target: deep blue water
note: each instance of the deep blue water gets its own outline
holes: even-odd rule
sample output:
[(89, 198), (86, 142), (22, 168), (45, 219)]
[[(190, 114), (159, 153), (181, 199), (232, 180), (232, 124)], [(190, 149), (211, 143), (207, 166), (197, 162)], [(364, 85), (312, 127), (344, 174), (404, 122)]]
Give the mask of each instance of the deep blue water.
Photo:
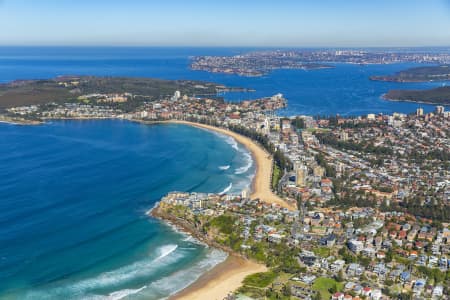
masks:
[[(145, 212), (163, 195), (172, 190), (187, 191), (221, 192), (232, 182), (234, 191), (238, 191), (248, 185), (255, 168), (244, 169), (248, 164), (247, 153), (231, 139), (200, 129), (179, 125), (157, 125), (151, 126), (119, 121), (59, 121), (41, 126), (20, 126), (0, 124), (0, 297), (8, 295), (22, 299), (77, 298), (108, 296), (113, 300), (138, 291), (134, 298), (157, 299), (183, 287), (218, 262), (224, 259), (224, 254), (194, 243), (165, 225), (146, 216)], [(220, 170), (221, 166), (228, 166), (228, 170)]]
[[(235, 48), (72, 48), (0, 47), (0, 83), (18, 79), (49, 78), (67, 74), (86, 75), (152, 77), (171, 79), (195, 79), (215, 82), (229, 85), (256, 89), (256, 93), (228, 93), (226, 99), (236, 101), (259, 97), (270, 96), (276, 93), (283, 93), (289, 101), (288, 110), (279, 113), (286, 115), (303, 114), (314, 115), (321, 114), (332, 115), (336, 114), (347, 115), (355, 115), (373, 113), (413, 112), (420, 105), (404, 102), (389, 102), (379, 97), (390, 89), (423, 89), (442, 85), (442, 83), (401, 83), (373, 82), (368, 79), (368, 76), (390, 74), (418, 64), (367, 65), (367, 66), (340, 64), (334, 69), (312, 70), (308, 71), (298, 70), (280, 70), (263, 77), (248, 78), (234, 75), (216, 74), (189, 70), (189, 57), (199, 55), (235, 55), (256, 49), (246, 48), (241, 49)], [(427, 105), (421, 105), (427, 111), (431, 111), (435, 107)]]
[[(35, 299), (121, 299), (126, 296), (135, 299), (160, 299), (183, 287), (224, 258), (224, 254), (208, 249), (165, 225), (146, 216), (145, 212), (163, 195), (170, 190), (220, 192), (230, 187), (236, 193), (248, 185), (254, 170), (248, 153), (232, 140), (203, 130), (177, 125), (148, 126), (122, 121), (59, 121), (39, 126), (19, 126), (0, 124), (0, 298)], [(418, 104), (383, 101), (379, 96), (392, 88), (429, 88), (442, 83), (401, 84), (368, 81), (368, 76), (387, 74), (415, 65), (410, 64), (361, 66), (355, 65), (339, 65), (334, 69), (308, 71), (294, 70), (280, 70), (263, 77), (250, 78), (188, 70), (189, 55), (233, 55), (253, 49), (186, 48), (0, 48), (0, 83), (20, 79), (50, 78), (59, 75), (143, 76), (170, 79), (197, 79), (256, 89), (255, 93), (231, 93), (225, 95), (228, 100), (234, 101), (283, 93), (289, 99), (289, 107), (280, 114), (335, 114), (350, 115), (372, 113), (413, 112)], [(220, 170), (221, 166), (231, 166), (226, 170)], [(423, 106), (429, 111), (433, 106)]]

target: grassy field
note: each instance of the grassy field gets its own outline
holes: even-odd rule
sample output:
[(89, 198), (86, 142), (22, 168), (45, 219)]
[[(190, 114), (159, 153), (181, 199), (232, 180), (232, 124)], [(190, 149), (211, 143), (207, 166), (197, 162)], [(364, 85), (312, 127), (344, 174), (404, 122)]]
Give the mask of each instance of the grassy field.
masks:
[(281, 171), (278, 166), (278, 165), (274, 163), (273, 169), (272, 180), (272, 189), (275, 190), (277, 189), (278, 183), (281, 178)]
[(314, 282), (312, 289), (317, 291), (321, 294), (321, 299), (326, 300), (330, 299), (331, 295), (330, 290), (334, 288), (338, 291), (342, 290), (343, 288), (343, 284), (338, 282), (333, 279), (329, 278), (321, 277)]
[(244, 279), (243, 284), (249, 286), (261, 288), (267, 287), (276, 278), (277, 274), (273, 272), (269, 271), (269, 272), (258, 273), (254, 274), (248, 276)]
[(321, 257), (326, 258), (330, 256), (330, 249), (325, 247), (316, 247), (318, 248), (314, 248), (313, 251), (315, 254)]

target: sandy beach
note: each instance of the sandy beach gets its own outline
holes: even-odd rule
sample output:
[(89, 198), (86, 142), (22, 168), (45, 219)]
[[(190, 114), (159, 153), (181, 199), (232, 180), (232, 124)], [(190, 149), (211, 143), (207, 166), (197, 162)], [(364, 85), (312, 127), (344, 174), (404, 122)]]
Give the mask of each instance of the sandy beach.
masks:
[(202, 299), (215, 300), (221, 300), (229, 294), (241, 286), (242, 281), (246, 276), (254, 273), (267, 271), (266, 267), (262, 265), (236, 256), (230, 255), (225, 261), (219, 264), (210, 271), (202, 275), (198, 280), (188, 287), (177, 294), (169, 298), (169, 300), (198, 300)]
[[(225, 261), (215, 267), (210, 271), (201, 276), (198, 280), (188, 287), (175, 295), (169, 298), (171, 300), (196, 300), (201, 299), (216, 300), (223, 300), (229, 293), (234, 291), (240, 287), (244, 278), (248, 275), (268, 270), (265, 266), (242, 258), (231, 254)], [(273, 161), (271, 155), (267, 153), (264, 149), (249, 138), (225, 129), (202, 124), (184, 121), (168, 121), (160, 123), (171, 123), (187, 125), (214, 131), (234, 138), (237, 142), (245, 146), (251, 153), (256, 165), (256, 173), (252, 185), (252, 191), (251, 198), (254, 199), (258, 198), (267, 203), (272, 204), (276, 204), (292, 210), (297, 209), (286, 202), (271, 191), (271, 174)]]
[(254, 199), (258, 198), (267, 203), (279, 205), (294, 211), (296, 208), (286, 202), (271, 191), (271, 176), (273, 161), (271, 155), (264, 150), (257, 144), (249, 138), (246, 137), (225, 129), (207, 125), (184, 121), (170, 121), (170, 123), (183, 124), (197, 127), (219, 132), (219, 133), (233, 137), (236, 141), (245, 146), (251, 153), (256, 165), (256, 173), (253, 181), (251, 198)]

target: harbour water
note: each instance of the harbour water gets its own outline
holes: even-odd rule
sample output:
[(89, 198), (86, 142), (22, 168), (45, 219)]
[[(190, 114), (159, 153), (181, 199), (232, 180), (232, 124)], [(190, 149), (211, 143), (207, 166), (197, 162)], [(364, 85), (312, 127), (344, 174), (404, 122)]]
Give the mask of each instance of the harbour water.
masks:
[[(104, 121), (55, 121), (39, 126), (17, 126), (0, 123), (0, 298), (37, 299), (162, 299), (184, 287), (225, 258), (224, 253), (204, 246), (164, 224), (148, 217), (145, 213), (163, 195), (171, 190), (209, 192), (238, 192), (249, 185), (255, 168), (248, 152), (230, 138), (196, 128), (180, 125), (147, 125), (108, 120)], [(255, 89), (255, 93), (229, 93), (224, 95), (227, 100), (236, 101), (282, 93), (289, 99), (289, 108), (278, 113), (289, 115), (297, 114), (324, 115), (336, 114), (349, 115), (372, 113), (412, 112), (420, 105), (412, 103), (391, 102), (380, 99), (381, 95), (391, 88), (429, 88), (443, 83), (389, 83), (368, 81), (369, 75), (386, 75), (413, 65), (409, 64), (383, 65), (337, 65), (335, 69), (312, 70), (280, 70), (262, 77), (250, 78), (188, 70), (189, 57), (195, 55), (231, 55), (245, 52), (253, 49), (189, 48), (9, 48), (0, 48), (0, 83), (20, 79), (49, 78), (60, 75), (144, 76), (171, 79), (196, 79)], [(433, 106), (421, 105), (428, 112)]]
[(402, 83), (369, 81), (369, 76), (390, 74), (419, 64), (362, 65), (348, 64), (338, 64), (332, 69), (310, 70), (279, 70), (262, 77), (243, 77), (235, 75), (218, 74), (189, 70), (190, 57), (201, 55), (235, 55), (258, 49), (243, 48), (108, 48), (8, 47), (0, 47), (0, 82), (6, 82), (18, 79), (31, 79), (50, 78), (60, 75), (87, 75), (149, 77), (168, 79), (188, 79), (215, 82), (231, 86), (255, 89), (254, 93), (229, 93), (224, 95), (227, 100), (235, 101), (268, 96), (282, 92), (289, 101), (288, 110), (279, 113), (286, 115), (302, 114), (313, 115), (356, 115), (372, 113), (390, 113), (397, 112), (410, 113), (420, 106), (426, 111), (434, 110), (434, 106), (403, 102), (392, 102), (381, 99), (382, 95), (391, 89), (423, 89), (439, 86), (443, 84), (439, 82), (425, 83)]

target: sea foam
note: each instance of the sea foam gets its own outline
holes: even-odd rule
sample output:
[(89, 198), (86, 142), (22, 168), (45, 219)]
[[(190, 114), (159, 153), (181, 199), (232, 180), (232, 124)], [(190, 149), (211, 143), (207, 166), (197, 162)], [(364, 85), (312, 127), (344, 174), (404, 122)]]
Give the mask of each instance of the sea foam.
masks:
[(197, 262), (191, 267), (175, 272), (170, 275), (153, 282), (142, 292), (142, 296), (146, 296), (150, 299), (159, 299), (167, 295), (172, 295), (182, 290), (197, 280), (201, 275), (210, 270), (218, 264), (224, 261), (229, 256), (224, 252), (216, 249), (208, 250), (208, 253), (205, 258)]
[(219, 195), (223, 195), (230, 191), (233, 186), (233, 185), (231, 182), (223, 191), (219, 193)]
[(169, 244), (157, 248), (155, 252), (149, 255), (148, 257), (134, 263), (114, 270), (102, 273), (97, 276), (85, 279), (77, 282), (73, 282), (69, 284), (43, 290), (37, 290), (31, 291), (23, 298), (28, 299), (48, 299), (63, 298), (69, 295), (73, 299), (121, 299), (125, 293), (138, 293), (147, 287), (142, 287), (138, 289), (126, 289), (115, 292), (108, 295), (96, 295), (95, 291), (99, 289), (107, 289), (116, 286), (126, 284), (140, 278), (144, 278), (153, 274), (157, 274), (169, 265), (177, 263), (186, 254), (176, 251), (179, 245)]
[(147, 286), (143, 286), (143, 287), (136, 289), (125, 289), (117, 291), (110, 293), (106, 298), (105, 296), (105, 300), (119, 300), (124, 298), (128, 296), (136, 294), (147, 288)]
[(159, 256), (154, 260), (157, 261), (158, 261), (169, 255), (175, 251), (178, 247), (178, 245), (166, 245), (159, 248), (160, 256)]
[(236, 168), (235, 174), (237, 175), (246, 173), (252, 166), (253, 164), (253, 160), (251, 156), (248, 152), (243, 152), (243, 154), (245, 158), (245, 162), (246, 164), (244, 166), (237, 169)]

